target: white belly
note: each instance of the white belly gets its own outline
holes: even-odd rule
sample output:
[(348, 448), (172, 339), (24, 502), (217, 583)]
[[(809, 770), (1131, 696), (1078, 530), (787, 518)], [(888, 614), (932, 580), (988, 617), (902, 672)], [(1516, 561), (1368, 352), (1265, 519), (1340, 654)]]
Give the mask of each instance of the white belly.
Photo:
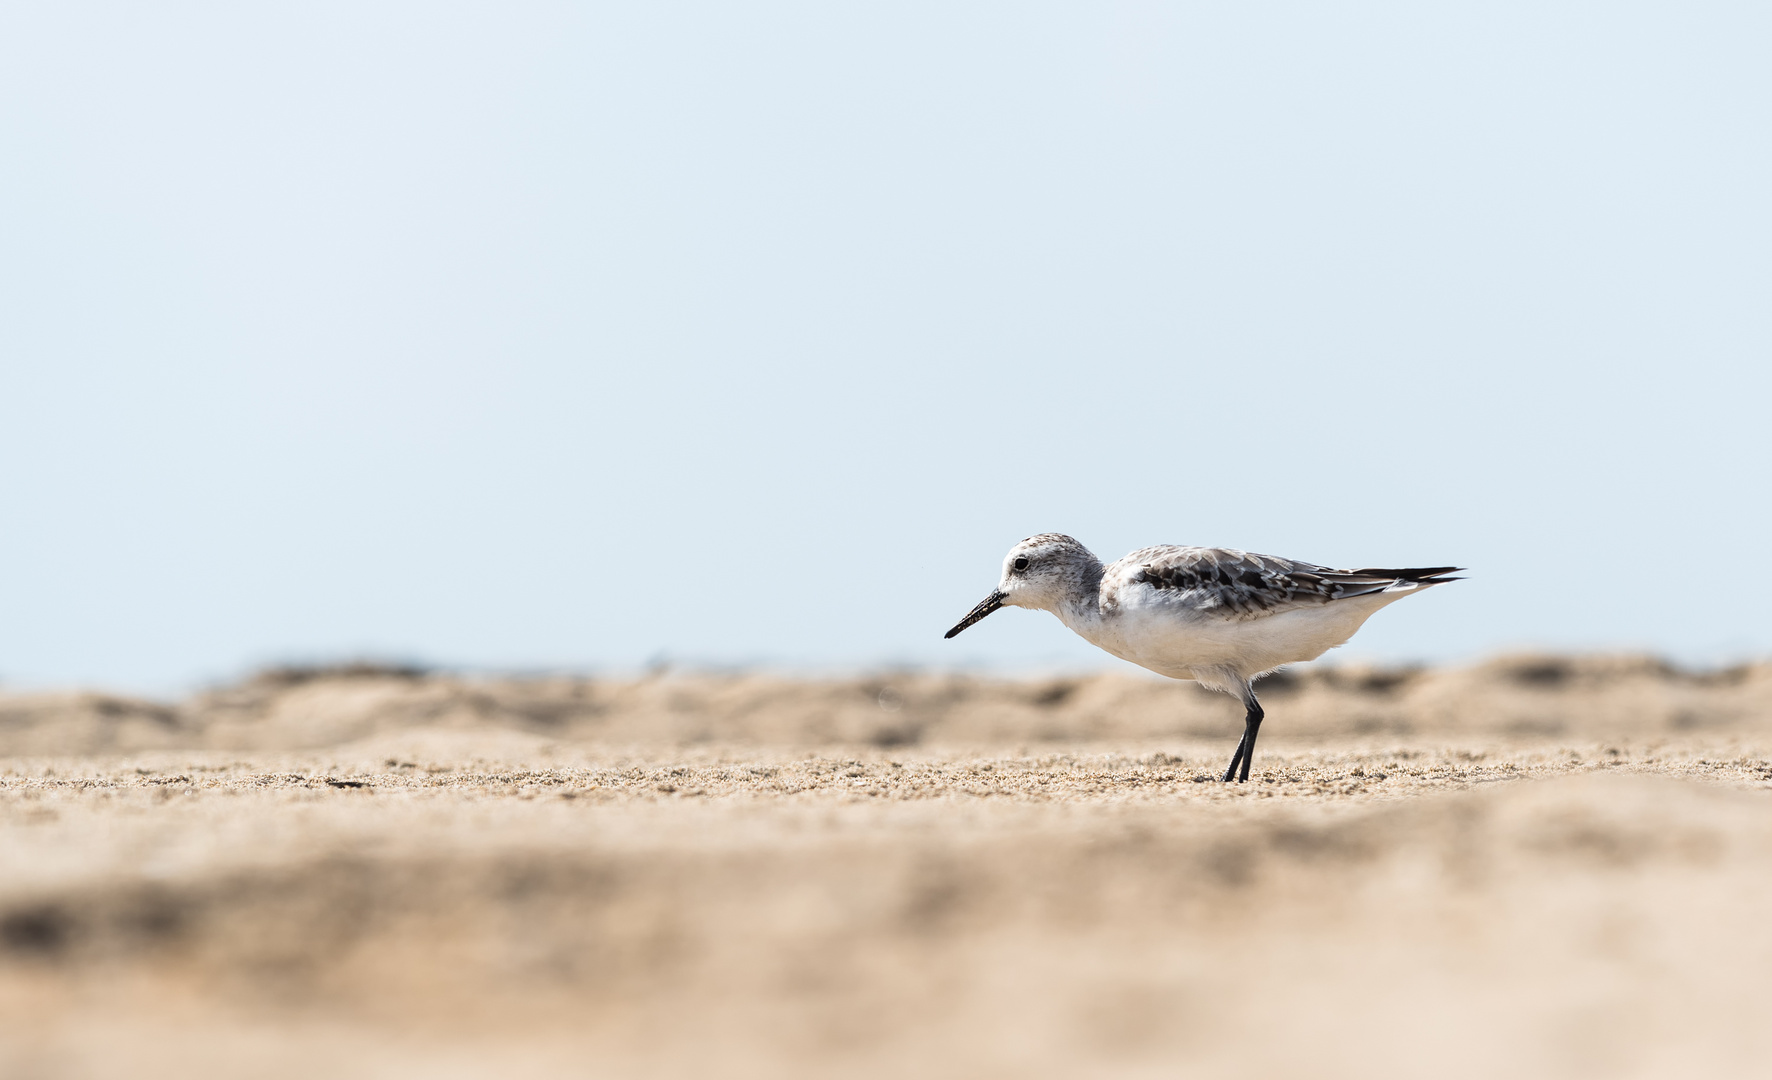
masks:
[(1167, 605), (1147, 605), (1125, 608), (1091, 626), (1071, 627), (1102, 649), (1155, 672), (1174, 678), (1215, 682), (1218, 674), (1232, 672), (1244, 679), (1289, 663), (1314, 660), (1330, 649), (1345, 643), (1375, 611), (1418, 590), (1402, 588), (1246, 620), (1227, 619), (1214, 612), (1194, 612)]

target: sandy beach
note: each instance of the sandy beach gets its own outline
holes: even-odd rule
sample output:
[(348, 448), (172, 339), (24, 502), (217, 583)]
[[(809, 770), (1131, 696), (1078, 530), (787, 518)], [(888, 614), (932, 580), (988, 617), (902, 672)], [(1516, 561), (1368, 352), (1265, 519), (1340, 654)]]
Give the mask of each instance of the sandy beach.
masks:
[(1253, 783), (1218, 784), (1241, 721), (1236, 703), (1191, 686), (1121, 673), (1029, 681), (908, 673), (828, 680), (664, 672), (627, 679), (471, 678), (369, 667), (278, 671), (169, 704), (91, 693), (0, 693), (0, 1073), (9, 1077), (647, 1075), (1262, 1076), (1763, 1075), (1772, 1029), (1772, 665), (1687, 674), (1648, 658), (1520, 656), (1449, 670), (1316, 668), (1263, 684), (1268, 715)]

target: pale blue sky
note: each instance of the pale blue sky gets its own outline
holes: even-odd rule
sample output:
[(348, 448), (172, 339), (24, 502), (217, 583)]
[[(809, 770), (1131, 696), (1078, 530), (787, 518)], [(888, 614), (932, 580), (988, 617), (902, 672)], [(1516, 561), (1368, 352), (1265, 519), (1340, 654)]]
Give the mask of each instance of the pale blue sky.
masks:
[(374, 654), (477, 667), (623, 668), (653, 659), (818, 667), (899, 663), (1085, 666), (1100, 657), (1048, 616), (1007, 611), (950, 643), (939, 635), (991, 587), (1007, 546), (1036, 531), (1069, 531), (1109, 558), (1151, 542), (1223, 544), (1339, 565), (1466, 563), (1471, 579), (1383, 612), (1349, 649), (1369, 658), (1462, 660), (1513, 647), (1647, 648), (1700, 664), (1772, 651), (1766, 554), (1772, 484), (1772, 8), (1746, 4), (486, 4), (8, 4), (0, 25), (0, 680), (173, 692), (271, 661)]

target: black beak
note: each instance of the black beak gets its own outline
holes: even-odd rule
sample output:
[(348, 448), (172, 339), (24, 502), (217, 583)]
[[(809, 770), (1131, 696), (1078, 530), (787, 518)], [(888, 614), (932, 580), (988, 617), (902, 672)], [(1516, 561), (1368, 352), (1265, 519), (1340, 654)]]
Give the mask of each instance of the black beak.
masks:
[(999, 591), (994, 591), (977, 605), (956, 625), (944, 635), (944, 639), (951, 638), (978, 622), (1001, 607), (1006, 595)]

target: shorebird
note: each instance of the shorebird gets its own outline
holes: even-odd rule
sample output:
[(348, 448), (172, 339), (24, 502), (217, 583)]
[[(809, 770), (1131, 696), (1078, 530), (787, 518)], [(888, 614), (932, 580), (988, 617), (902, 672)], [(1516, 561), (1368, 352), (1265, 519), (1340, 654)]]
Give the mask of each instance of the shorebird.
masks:
[(1247, 781), (1264, 712), (1254, 692), (1254, 681), (1286, 664), (1311, 660), (1344, 643), (1380, 608), (1433, 586), (1460, 579), (1446, 576), (1462, 567), (1332, 569), (1298, 561), (1221, 548), (1158, 546), (1139, 549), (1107, 566), (1070, 535), (1040, 534), (1021, 541), (1007, 553), (998, 587), (943, 636), (950, 639), (1003, 606), (1052, 611), (1069, 629), (1111, 654), (1168, 677), (1187, 680), (1239, 697), (1245, 708), (1245, 730), (1222, 780)]

